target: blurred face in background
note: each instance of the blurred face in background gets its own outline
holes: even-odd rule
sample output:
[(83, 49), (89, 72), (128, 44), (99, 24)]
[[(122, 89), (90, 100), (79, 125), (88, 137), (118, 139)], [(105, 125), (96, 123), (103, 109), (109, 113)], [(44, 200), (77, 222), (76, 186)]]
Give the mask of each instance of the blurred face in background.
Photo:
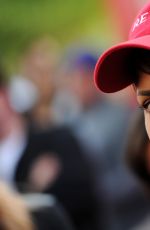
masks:
[(54, 78), (56, 67), (59, 57), (58, 47), (57, 46), (58, 44), (54, 41), (47, 39), (43, 39), (34, 43), (33, 44), (31, 48), (27, 53), (27, 54), (23, 60), (23, 75), (31, 80), (35, 85), (38, 89), (39, 93), (39, 98), (42, 102), (43, 103), (50, 101), (52, 96), (53, 96), (54, 90)]
[(97, 96), (93, 82), (92, 76), (93, 78), (93, 73), (94, 72), (83, 69), (76, 69), (72, 71), (70, 78), (70, 86), (73, 93), (78, 97), (80, 101), (83, 106), (84, 107), (85, 107), (92, 104), (95, 100)]
[(26, 67), (25, 76), (31, 80), (37, 88), (39, 92), (40, 96), (39, 98), (44, 101), (49, 99), (50, 98), (53, 91), (53, 86), (51, 74), (53, 74), (51, 67), (51, 64), (49, 58), (47, 61), (47, 55), (45, 56), (38, 52), (33, 54), (29, 57), (28, 63)]

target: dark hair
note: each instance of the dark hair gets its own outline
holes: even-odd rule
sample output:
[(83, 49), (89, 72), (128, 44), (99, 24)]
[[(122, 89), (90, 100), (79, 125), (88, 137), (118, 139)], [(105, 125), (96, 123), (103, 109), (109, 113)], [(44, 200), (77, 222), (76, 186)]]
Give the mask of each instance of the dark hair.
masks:
[(146, 154), (147, 156), (147, 151), (149, 140), (145, 129), (144, 122), (144, 116), (142, 111), (138, 111), (140, 112), (137, 114), (133, 124), (129, 133), (127, 145), (126, 152), (125, 156), (127, 164), (130, 169), (138, 178), (142, 182), (149, 187), (150, 187), (150, 174), (148, 170), (147, 163), (147, 159)]
[(133, 79), (133, 84), (134, 82), (136, 86), (137, 85), (139, 80), (140, 73), (145, 73), (150, 74), (150, 50), (148, 50), (140, 48), (133, 48), (131, 51), (128, 61), (128, 65), (129, 71)]

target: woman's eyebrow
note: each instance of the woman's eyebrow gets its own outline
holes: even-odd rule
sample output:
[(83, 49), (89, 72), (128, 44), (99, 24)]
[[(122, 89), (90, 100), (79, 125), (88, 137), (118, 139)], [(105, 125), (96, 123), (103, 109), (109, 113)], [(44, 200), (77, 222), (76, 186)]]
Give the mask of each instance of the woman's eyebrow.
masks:
[(137, 96), (150, 96), (150, 90), (137, 90)]

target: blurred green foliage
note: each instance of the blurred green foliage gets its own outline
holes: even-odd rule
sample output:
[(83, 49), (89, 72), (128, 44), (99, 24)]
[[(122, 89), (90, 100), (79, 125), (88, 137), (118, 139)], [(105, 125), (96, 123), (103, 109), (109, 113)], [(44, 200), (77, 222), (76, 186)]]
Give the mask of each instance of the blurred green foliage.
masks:
[(101, 24), (99, 24), (99, 28), (105, 28), (102, 21), (99, 17), (103, 18), (103, 10), (101, 10), (101, 4), (96, 0), (32, 0), (0, 0), (0, 54), (8, 70), (11, 70), (11, 66), (15, 63), (19, 55), (23, 53), (26, 48), (33, 40), (45, 35), (51, 35), (59, 41), (63, 45), (70, 41), (75, 37), (82, 36), (90, 31), (90, 27), (96, 23), (98, 24), (101, 20)]

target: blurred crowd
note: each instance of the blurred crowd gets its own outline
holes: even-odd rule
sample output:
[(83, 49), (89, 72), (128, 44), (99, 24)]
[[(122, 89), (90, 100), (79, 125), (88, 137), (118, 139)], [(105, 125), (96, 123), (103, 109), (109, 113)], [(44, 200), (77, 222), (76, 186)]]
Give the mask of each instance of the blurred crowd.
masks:
[[(20, 59), (19, 71), (9, 78), (5, 78), (5, 70), (0, 67), (0, 179), (1, 183), (0, 190), (0, 208), (0, 228), (11, 230), (23, 229), (80, 230), (130, 230), (138, 228), (148, 217), (150, 212), (149, 189), (150, 162), (145, 165), (145, 159), (149, 162), (149, 153), (150, 149), (144, 129), (143, 118), (140, 112), (136, 108), (136, 104), (134, 100), (134, 93), (131, 88), (113, 95), (106, 95), (98, 92), (95, 88), (93, 80), (93, 72), (98, 57), (94, 51), (88, 47), (74, 46), (61, 50), (59, 45), (54, 39), (42, 39), (33, 43)], [(10, 192), (7, 186), (11, 188)]]

